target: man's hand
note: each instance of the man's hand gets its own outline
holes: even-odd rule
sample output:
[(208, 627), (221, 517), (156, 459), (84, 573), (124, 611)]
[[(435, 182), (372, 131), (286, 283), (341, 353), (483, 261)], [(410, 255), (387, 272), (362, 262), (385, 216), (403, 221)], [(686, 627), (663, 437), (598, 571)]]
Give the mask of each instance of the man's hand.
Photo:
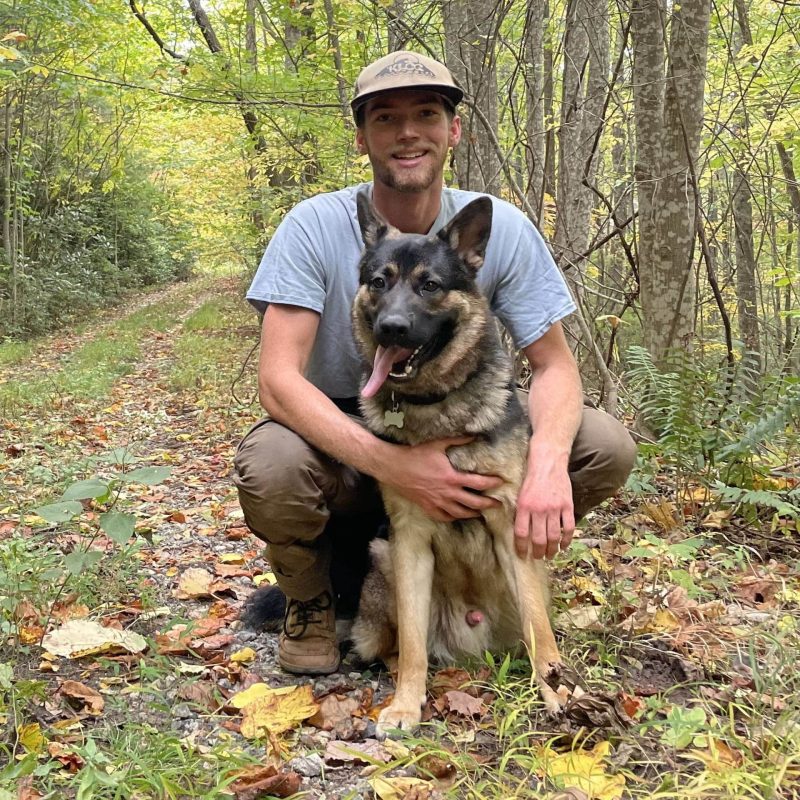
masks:
[(534, 559), (553, 558), (558, 551), (566, 549), (572, 540), (575, 524), (571, 482), (567, 470), (566, 459), (540, 449), (531, 451), (527, 474), (519, 493), (514, 530), (515, 549), (520, 558), (526, 558), (529, 552)]
[(473, 439), (469, 437), (458, 437), (433, 441), (414, 446), (398, 446), (391, 461), (385, 465), (385, 470), (380, 476), (381, 481), (392, 486), (403, 496), (420, 506), (426, 514), (437, 521), (446, 522), (480, 516), (483, 510), (499, 505), (499, 501), (478, 493), (500, 487), (503, 482), (499, 477), (459, 471), (453, 468), (446, 454), (447, 447), (467, 444)]

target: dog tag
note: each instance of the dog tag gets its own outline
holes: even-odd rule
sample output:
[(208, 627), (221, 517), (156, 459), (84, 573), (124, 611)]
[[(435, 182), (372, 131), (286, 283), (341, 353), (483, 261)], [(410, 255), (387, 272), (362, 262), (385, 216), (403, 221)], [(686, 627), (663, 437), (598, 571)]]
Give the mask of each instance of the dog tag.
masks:
[(404, 425), (404, 412), (395, 410), (390, 410), (386, 409), (384, 415), (384, 423), (386, 427), (395, 427), (399, 429), (402, 429)]

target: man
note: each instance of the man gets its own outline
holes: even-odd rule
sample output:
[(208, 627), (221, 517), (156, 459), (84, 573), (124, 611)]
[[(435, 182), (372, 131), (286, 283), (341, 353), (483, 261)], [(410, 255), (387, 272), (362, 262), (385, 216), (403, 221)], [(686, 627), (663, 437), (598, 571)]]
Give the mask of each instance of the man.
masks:
[[(292, 673), (327, 674), (339, 665), (330, 568), (332, 543), (369, 537), (382, 513), (375, 481), (391, 485), (436, 519), (448, 521), (478, 516), (495, 501), (480, 493), (501, 483), (497, 477), (457, 472), (450, 464), (445, 450), (459, 439), (406, 447), (378, 440), (358, 421), (357, 398), (361, 368), (350, 331), (350, 306), (358, 285), (358, 260), (363, 246), (356, 216), (357, 191), (370, 189), (375, 208), (402, 232), (435, 233), (475, 194), (443, 189), (443, 170), (449, 149), (461, 140), (461, 122), (454, 109), (463, 97), (444, 65), (417, 53), (396, 52), (367, 66), (359, 75), (352, 104), (358, 151), (369, 156), (374, 183), (317, 196), (299, 204), (282, 222), (269, 245), (247, 297), (264, 314), (259, 372), (260, 401), (269, 415), (247, 434), (237, 450), (235, 480), (247, 524), (268, 546), (269, 559), (289, 603), (278, 649), (281, 666)], [(514, 206), (494, 198), (493, 229), (479, 278), (480, 287), (530, 363), (532, 374), (529, 409), (532, 426), (528, 472), (519, 496), (514, 536), (519, 557), (548, 558), (569, 545), (577, 518), (615, 491), (625, 480), (634, 460), (634, 445), (622, 426), (606, 414), (583, 405), (579, 373), (559, 322), (576, 308), (536, 228)]]

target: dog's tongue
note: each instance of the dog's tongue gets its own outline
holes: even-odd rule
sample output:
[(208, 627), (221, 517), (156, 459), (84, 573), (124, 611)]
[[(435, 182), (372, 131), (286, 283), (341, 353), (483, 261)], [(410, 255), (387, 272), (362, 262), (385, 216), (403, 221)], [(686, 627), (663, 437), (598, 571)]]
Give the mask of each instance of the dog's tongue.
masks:
[(408, 349), (397, 346), (393, 346), (386, 348), (379, 345), (376, 352), (373, 367), (372, 373), (361, 392), (363, 397), (368, 398), (374, 396), (385, 381), (391, 371), (393, 364), (403, 361), (411, 356), (412, 351)]

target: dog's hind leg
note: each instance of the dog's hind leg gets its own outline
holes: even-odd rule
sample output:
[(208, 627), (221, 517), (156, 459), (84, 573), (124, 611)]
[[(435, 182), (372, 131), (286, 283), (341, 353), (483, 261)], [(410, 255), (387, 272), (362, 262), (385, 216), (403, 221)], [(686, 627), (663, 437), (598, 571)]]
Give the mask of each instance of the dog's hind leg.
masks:
[[(391, 729), (411, 730), (421, 721), (421, 710), (425, 700), (428, 661), (427, 644), (430, 615), (434, 560), (429, 538), (421, 533), (417, 519), (413, 526), (404, 527), (392, 540), (392, 560), (394, 568), (399, 642), (397, 687), (393, 701), (379, 716), (376, 731), (379, 738), (384, 738)], [(430, 519), (426, 524), (422, 523), (423, 530), (431, 525)]]

